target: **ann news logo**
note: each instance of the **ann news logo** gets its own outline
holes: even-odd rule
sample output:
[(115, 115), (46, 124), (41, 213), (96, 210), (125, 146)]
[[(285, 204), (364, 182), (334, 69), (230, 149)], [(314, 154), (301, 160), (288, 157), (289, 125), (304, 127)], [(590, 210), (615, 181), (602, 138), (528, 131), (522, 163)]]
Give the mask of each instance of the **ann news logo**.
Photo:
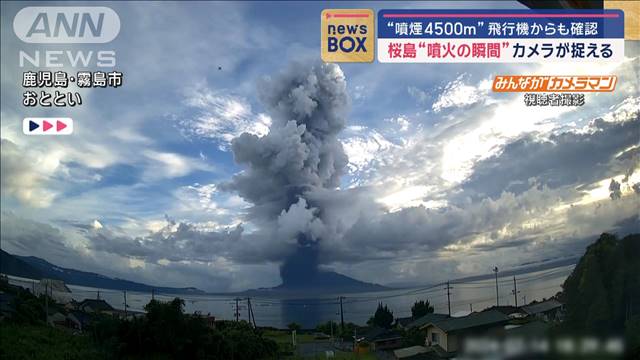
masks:
[(323, 61), (328, 62), (372, 62), (374, 58), (374, 14), (372, 9), (324, 9), (321, 15), (321, 56)]
[(76, 7), (72, 6), (39, 6), (37, 7), (25, 7), (16, 14), (13, 24), (14, 31), (18, 38), (27, 43), (50, 44), (95, 43), (107, 43), (113, 40), (118, 34), (120, 30), (120, 20), (116, 12), (107, 7), (93, 6)]

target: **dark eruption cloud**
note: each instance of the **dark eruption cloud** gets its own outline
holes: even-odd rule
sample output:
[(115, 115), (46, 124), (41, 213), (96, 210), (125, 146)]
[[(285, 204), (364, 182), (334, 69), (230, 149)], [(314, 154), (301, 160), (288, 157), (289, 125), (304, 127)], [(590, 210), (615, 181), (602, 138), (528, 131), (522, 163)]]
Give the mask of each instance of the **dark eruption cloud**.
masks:
[(291, 251), (286, 255), (281, 268), (282, 286), (301, 285), (318, 274), (318, 241), (331, 232), (323, 219), (323, 209), (320, 203), (312, 200), (314, 192), (336, 188), (349, 162), (337, 135), (345, 127), (348, 99), (344, 75), (338, 65), (321, 63), (307, 64), (296, 63), (291, 65), (287, 71), (272, 78), (267, 78), (260, 82), (258, 87), (260, 98), (270, 113), (273, 120), (268, 134), (262, 137), (245, 133), (232, 141), (232, 150), (236, 162), (248, 166), (244, 171), (234, 176), (232, 180), (222, 186), (225, 190), (235, 191), (247, 201), (253, 204), (249, 216), (254, 221), (270, 231), (280, 241), (291, 244)]

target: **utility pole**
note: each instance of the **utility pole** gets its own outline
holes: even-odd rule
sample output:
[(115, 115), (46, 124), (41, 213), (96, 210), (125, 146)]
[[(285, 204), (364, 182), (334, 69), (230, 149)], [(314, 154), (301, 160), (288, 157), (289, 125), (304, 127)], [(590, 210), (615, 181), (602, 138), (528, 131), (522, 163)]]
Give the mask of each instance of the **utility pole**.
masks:
[(97, 291), (97, 298), (95, 299), (100, 300), (100, 291)]
[(343, 307), (343, 301), (344, 297), (342, 296), (339, 297), (340, 304), (340, 308), (341, 326), (341, 330), (344, 331), (344, 324)]
[(156, 289), (152, 288), (151, 295), (151, 300), (154, 300), (155, 299), (154, 294), (155, 296), (155, 290)]
[(447, 281), (445, 290), (447, 290), (447, 294), (448, 310), (449, 316), (451, 316), (451, 310), (450, 293), (450, 289), (452, 289), (452, 288), (449, 281)]
[(496, 306), (499, 306), (499, 298), (498, 281), (498, 269), (496, 265), (493, 270), (495, 274), (496, 288)]
[(474, 312), (473, 311), (472, 304), (471, 303), (469, 304), (470, 308), (470, 313)]
[(45, 311), (46, 313), (45, 318), (45, 322), (48, 326), (48, 312), (49, 314), (48, 307), (48, 284), (46, 280), (45, 283)]
[(251, 325), (251, 314), (250, 303), (250, 299), (248, 296), (247, 301), (247, 320)]
[(123, 291), (124, 301), (124, 307), (125, 317), (125, 321), (127, 318), (127, 301), (126, 290)]
[(235, 298), (235, 304), (236, 302), (235, 310), (235, 314), (236, 322), (240, 321), (239, 320), (239, 303), (240, 299), (239, 298)]
[(255, 320), (255, 315), (249, 298), (249, 306), (251, 317), (251, 321), (252, 319), (254, 329), (257, 328)]
[(248, 323), (253, 324), (253, 327), (256, 328), (255, 319), (251, 303), (249, 296), (247, 299)]
[(333, 324), (333, 320), (330, 321), (331, 331), (331, 341), (333, 345), (334, 343), (334, 339)]
[(513, 279), (514, 289), (513, 288), (512, 292), (514, 296), (515, 307), (517, 308), (518, 307), (517, 296), (517, 294), (520, 292), (517, 290), (516, 279), (514, 275)]
[(354, 351), (357, 350), (357, 328), (354, 328), (354, 340), (353, 347)]

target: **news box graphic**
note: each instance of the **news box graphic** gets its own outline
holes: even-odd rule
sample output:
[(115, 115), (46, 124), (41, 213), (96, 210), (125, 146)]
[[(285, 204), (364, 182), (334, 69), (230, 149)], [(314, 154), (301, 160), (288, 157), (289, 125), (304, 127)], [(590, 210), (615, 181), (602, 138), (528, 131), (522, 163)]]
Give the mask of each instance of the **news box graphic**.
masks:
[(370, 9), (324, 9), (321, 14), (321, 57), (324, 62), (373, 62), (375, 54), (374, 50), (375, 24), (374, 12)]

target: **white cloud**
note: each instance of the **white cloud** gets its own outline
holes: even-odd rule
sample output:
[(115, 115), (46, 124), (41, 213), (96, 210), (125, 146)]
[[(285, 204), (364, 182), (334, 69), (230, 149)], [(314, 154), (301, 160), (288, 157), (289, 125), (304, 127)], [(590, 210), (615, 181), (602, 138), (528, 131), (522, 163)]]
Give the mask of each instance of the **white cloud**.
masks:
[[(166, 210), (175, 216), (183, 219), (187, 219), (194, 224), (200, 224), (202, 228), (213, 229), (217, 229), (224, 226), (235, 226), (241, 223), (241, 217), (249, 205), (242, 198), (235, 194), (219, 190), (216, 184), (202, 184), (197, 183), (180, 187), (174, 191), (175, 203), (173, 208)], [(251, 230), (251, 225), (248, 225), (248, 229)]]
[(100, 221), (98, 221), (97, 219), (93, 221), (92, 225), (93, 229), (99, 229), (103, 228), (103, 226)]
[(640, 96), (630, 96), (625, 99), (619, 104), (611, 107), (609, 112), (602, 117), (602, 119), (608, 122), (618, 122), (625, 121), (631, 118), (633, 114), (637, 113), (640, 108)]
[(409, 94), (409, 95), (416, 99), (419, 103), (424, 103), (429, 100), (429, 95), (424, 91), (414, 86), (410, 86), (406, 89)]
[(254, 114), (250, 105), (247, 100), (241, 97), (217, 92), (203, 85), (199, 85), (187, 92), (186, 104), (198, 112), (194, 119), (184, 119), (179, 122), (186, 134), (200, 137), (213, 139), (219, 142), (219, 148), (226, 151), (232, 139), (245, 132), (260, 136), (267, 135), (271, 122), (271, 118), (265, 114)]
[(404, 208), (422, 206), (426, 208), (441, 208), (447, 205), (446, 200), (425, 200), (430, 196), (437, 192), (432, 186), (416, 185), (414, 186), (402, 186), (398, 189), (395, 189), (386, 193), (383, 197), (379, 198), (378, 201), (386, 206), (390, 212), (394, 212)]
[(342, 143), (349, 160), (348, 169), (351, 174), (356, 174), (366, 170), (380, 155), (398, 146), (387, 139), (380, 133), (376, 130), (362, 126), (350, 126), (347, 130), (348, 137), (343, 139)]
[(56, 154), (47, 154), (35, 153), (22, 148), (7, 139), (1, 139), (1, 183), (2, 195), (8, 195), (13, 196), (23, 203), (35, 207), (49, 207), (57, 194), (48, 188), (48, 181), (54, 172), (59, 168), (60, 164)]
[(185, 176), (194, 171), (199, 170), (212, 170), (212, 167), (199, 159), (190, 158), (179, 154), (167, 152), (160, 152), (151, 150), (143, 151), (145, 156), (151, 163), (145, 170), (145, 174), (148, 179), (173, 178)]
[(432, 109), (436, 112), (453, 107), (461, 107), (471, 105), (486, 99), (491, 87), (492, 83), (490, 79), (486, 79), (480, 82), (476, 85), (470, 85), (465, 83), (465, 74), (462, 74), (453, 81), (447, 84), (438, 98), (432, 105)]
[(409, 118), (403, 115), (398, 115), (400, 116), (390, 118), (384, 120), (394, 125), (394, 127), (398, 127), (397, 130), (401, 131), (399, 132), (404, 132), (408, 131), (411, 125)]

